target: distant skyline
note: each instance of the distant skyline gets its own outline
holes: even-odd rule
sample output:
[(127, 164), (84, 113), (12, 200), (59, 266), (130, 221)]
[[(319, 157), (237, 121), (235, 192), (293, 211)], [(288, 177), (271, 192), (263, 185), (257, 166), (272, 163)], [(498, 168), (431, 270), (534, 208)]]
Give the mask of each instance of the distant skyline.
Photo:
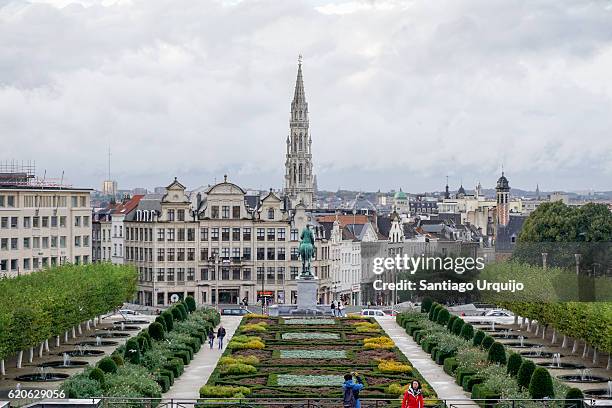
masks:
[(612, 63), (612, 5), (599, 1), (530, 1), (502, 2), (455, 0), (428, 1), (374, 0), (262, 0), (258, 1), (184, 0), (0, 0), (0, 160), (36, 160), (39, 176), (62, 177), (73, 185), (99, 189), (107, 174), (107, 146), (112, 149), (112, 177), (123, 188), (166, 186), (176, 176), (191, 189), (221, 180), (224, 174), (241, 186), (263, 189), (283, 187), (285, 139), (289, 128), (289, 113), (299, 54), (303, 54), (305, 91), (309, 106), (315, 171), (320, 190), (442, 191), (448, 174), (450, 189), (471, 188), (480, 181), (484, 188), (493, 188), (503, 165), (512, 188), (548, 191), (612, 191), (612, 83), (609, 79)]

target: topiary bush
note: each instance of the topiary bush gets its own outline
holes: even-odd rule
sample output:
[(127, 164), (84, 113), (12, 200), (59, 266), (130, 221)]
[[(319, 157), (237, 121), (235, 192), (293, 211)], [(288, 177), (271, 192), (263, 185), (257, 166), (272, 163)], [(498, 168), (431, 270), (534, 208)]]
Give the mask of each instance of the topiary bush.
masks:
[(126, 342), (124, 355), (124, 359), (129, 362), (133, 364), (140, 364), (141, 360), (140, 346), (138, 340), (135, 338), (131, 338)]
[(472, 325), (468, 323), (465, 323), (462, 328), (460, 334), (460, 336), (469, 341), (470, 339), (471, 341), (474, 336), (474, 329)]
[(188, 310), (184, 303), (183, 302), (179, 302), (176, 306), (180, 313), (181, 313), (181, 317), (183, 321), (187, 319), (188, 315)]
[(446, 325), (447, 330), (451, 332), (452, 332), (452, 328), (454, 323), (458, 318), (459, 320), (459, 316), (452, 314), (454, 315), (451, 315)]
[(104, 386), (105, 382), (105, 375), (103, 370), (97, 367), (91, 370), (88, 376), (89, 378), (94, 380), (98, 382), (101, 386)]
[(164, 332), (168, 331), (166, 326), (166, 322), (163, 316), (162, 317), (161, 315), (156, 317), (155, 322), (160, 323), (162, 326), (164, 330)]
[(98, 362), (97, 367), (102, 371), (105, 373), (109, 373), (113, 374), (117, 372), (118, 367), (115, 361), (110, 357), (104, 357)]
[(432, 317), (432, 321), (435, 322), (437, 321), (437, 318), (440, 312), (445, 309), (443, 305), (437, 304), (433, 311)]
[(459, 318), (454, 321), (452, 329), (452, 333), (457, 334), (455, 335), (460, 335), (462, 329), (465, 323), (462, 318)]
[(124, 365), (124, 360), (122, 356), (118, 354), (114, 354), (112, 355), (111, 356), (112, 360), (116, 363), (118, 367)]
[(445, 308), (443, 308), (438, 314), (437, 319), (437, 323), (441, 324), (442, 325), (446, 325), (450, 318), (450, 312)]
[(148, 332), (151, 337), (152, 338), (159, 341), (164, 339), (164, 331), (163, 326), (159, 323), (157, 322), (153, 322), (148, 328)]
[(182, 321), (183, 320), (183, 316), (180, 310), (175, 306), (173, 306), (170, 310), (170, 311), (172, 314), (173, 319), (178, 322)]
[(481, 343), (482, 348), (486, 350), (487, 350), (491, 347), (494, 342), (495, 344), (495, 339), (492, 337), (486, 334)]
[(426, 313), (429, 312), (431, 307), (433, 303), (433, 299), (429, 297), (425, 297), (422, 301), (421, 306), (421, 311)]
[(507, 362), (505, 348), (502, 344), (498, 342), (494, 342), (489, 349), (487, 358), (491, 363), (504, 365)]
[(531, 379), (531, 377), (536, 367), (535, 363), (532, 361), (527, 359), (523, 359), (517, 375), (517, 382), (519, 386), (524, 389), (528, 389)]
[(161, 316), (164, 318), (166, 327), (166, 332), (169, 332), (173, 330), (173, 326), (174, 318), (172, 314), (169, 310), (165, 310), (167, 311), (162, 312)]
[(185, 300), (185, 303), (187, 307), (189, 312), (193, 312), (196, 310), (197, 306), (195, 299), (191, 296), (187, 296)]
[(507, 366), (507, 373), (515, 378), (517, 375), (523, 360), (519, 353), (511, 353), (508, 359)]
[(484, 338), (485, 338), (486, 334), (484, 331), (480, 330), (477, 330), (473, 338), (473, 342), (474, 346), (479, 346), (481, 345)]
[(554, 398), (554, 389), (552, 379), (547, 369), (543, 367), (537, 367), (533, 373), (529, 385), (529, 393), (532, 398), (537, 399), (541, 399), (546, 397), (550, 398)]
[(430, 307), (429, 309), (428, 318), (429, 320), (433, 321), (433, 316), (435, 309), (439, 304), (437, 302), (433, 302)]
[(565, 408), (584, 408), (584, 401), (583, 403), (584, 396), (583, 392), (577, 388), (570, 388), (567, 392), (565, 398), (566, 400), (564, 404)]

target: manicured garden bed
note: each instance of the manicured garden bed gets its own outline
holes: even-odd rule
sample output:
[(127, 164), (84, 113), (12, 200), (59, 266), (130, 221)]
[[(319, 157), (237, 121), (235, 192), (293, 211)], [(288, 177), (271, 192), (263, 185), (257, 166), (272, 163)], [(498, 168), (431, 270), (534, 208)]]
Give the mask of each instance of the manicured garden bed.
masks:
[(410, 380), (415, 378), (423, 382), (426, 398), (436, 398), (435, 393), (422, 377), (373, 319), (325, 318), (275, 318), (258, 315), (246, 315), (224, 354), (205, 386), (200, 389), (201, 398), (241, 397), (274, 399), (279, 398), (341, 398), (343, 378), (345, 374), (355, 371), (362, 375), (366, 388), (359, 394), (364, 398), (399, 398)]

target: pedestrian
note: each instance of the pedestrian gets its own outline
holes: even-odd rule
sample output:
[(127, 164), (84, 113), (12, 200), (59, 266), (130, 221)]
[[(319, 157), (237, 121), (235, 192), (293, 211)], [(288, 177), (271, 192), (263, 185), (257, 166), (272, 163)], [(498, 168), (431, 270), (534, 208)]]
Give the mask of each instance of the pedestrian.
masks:
[(215, 336), (212, 329), (210, 329), (208, 333), (208, 338), (210, 349), (213, 349), (214, 341)]
[[(345, 381), (343, 385), (343, 408), (361, 408), (360, 402), (359, 395), (360, 390), (364, 388), (363, 382), (361, 378), (357, 373), (353, 372), (345, 375), (344, 377)], [(354, 382), (353, 377), (356, 377)]]
[(331, 306), (332, 315), (335, 316), (336, 316), (336, 307), (335, 300), (332, 300), (331, 304), (330, 308)]
[(344, 306), (342, 301), (339, 301), (338, 304), (338, 313), (340, 317), (344, 317)]
[(424, 408), (424, 399), (422, 393), (422, 388), (420, 382), (417, 380), (413, 380), (404, 395), (401, 407), (404, 408)]
[(225, 328), (221, 325), (218, 329), (217, 333), (219, 349), (221, 350), (223, 347), (223, 340), (226, 334), (226, 332)]

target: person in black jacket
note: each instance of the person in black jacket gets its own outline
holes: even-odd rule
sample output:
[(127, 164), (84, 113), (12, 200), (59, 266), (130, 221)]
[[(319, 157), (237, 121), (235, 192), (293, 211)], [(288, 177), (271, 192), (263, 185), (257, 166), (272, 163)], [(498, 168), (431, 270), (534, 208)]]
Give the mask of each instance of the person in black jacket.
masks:
[(210, 349), (213, 349), (214, 340), (215, 336), (213, 331), (211, 328), (208, 333), (208, 339), (210, 347)]
[(226, 332), (225, 328), (221, 325), (218, 329), (217, 333), (219, 349), (221, 350), (223, 347), (223, 340), (226, 334)]

